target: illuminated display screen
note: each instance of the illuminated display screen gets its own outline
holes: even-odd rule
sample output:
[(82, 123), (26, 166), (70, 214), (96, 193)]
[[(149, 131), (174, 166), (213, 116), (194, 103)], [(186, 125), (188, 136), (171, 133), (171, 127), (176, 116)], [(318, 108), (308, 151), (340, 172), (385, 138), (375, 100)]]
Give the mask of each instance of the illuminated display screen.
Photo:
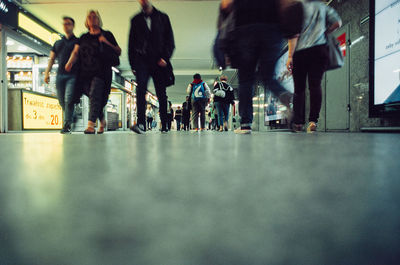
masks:
[(376, 7), (372, 11), (374, 24), (372, 29), (374, 33), (374, 59), (372, 67), (373, 67), (373, 82), (372, 84), (374, 93), (372, 98), (374, 105), (390, 104), (400, 102), (400, 0), (373, 0), (372, 7)]

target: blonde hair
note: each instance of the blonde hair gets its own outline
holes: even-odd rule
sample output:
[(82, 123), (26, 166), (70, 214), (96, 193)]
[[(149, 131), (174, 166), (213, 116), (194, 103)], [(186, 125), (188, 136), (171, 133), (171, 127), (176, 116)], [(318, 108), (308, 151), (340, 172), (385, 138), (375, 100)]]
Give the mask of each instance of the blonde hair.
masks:
[(99, 12), (98, 10), (89, 10), (87, 13), (86, 19), (85, 22), (85, 26), (88, 30), (89, 28), (88, 19), (90, 15), (94, 13), (97, 17), (99, 21), (99, 27), (101, 28), (103, 27), (103, 23)]

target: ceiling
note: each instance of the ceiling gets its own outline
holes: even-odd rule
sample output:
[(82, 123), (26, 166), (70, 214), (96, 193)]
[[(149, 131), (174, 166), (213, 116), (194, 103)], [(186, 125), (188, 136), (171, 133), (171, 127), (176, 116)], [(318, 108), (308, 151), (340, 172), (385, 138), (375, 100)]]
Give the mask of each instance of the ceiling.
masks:
[[(216, 33), (216, 24), (218, 13), (219, 0), (152, 0), (154, 6), (169, 15), (175, 36), (176, 48), (172, 61), (176, 77), (176, 85), (167, 89), (169, 99), (174, 103), (180, 103), (184, 101), (186, 94), (185, 90), (194, 73), (201, 73), (204, 81), (211, 83), (220, 73), (213, 65), (212, 52), (212, 46)], [(105, 0), (101, 1), (87, 0), (24, 0), (19, 1), (24, 8), (60, 32), (63, 32), (61, 17), (67, 15), (73, 17), (76, 22), (75, 32), (78, 36), (86, 31), (84, 24), (86, 13), (89, 9), (98, 9), (101, 15), (105, 29), (112, 31), (122, 49), (121, 64), (119, 68), (125, 77), (135, 79), (130, 70), (127, 53), (130, 19), (141, 10), (137, 0)], [(149, 91), (155, 92), (151, 81), (150, 82)], [(229, 76), (234, 73), (230, 71)]]

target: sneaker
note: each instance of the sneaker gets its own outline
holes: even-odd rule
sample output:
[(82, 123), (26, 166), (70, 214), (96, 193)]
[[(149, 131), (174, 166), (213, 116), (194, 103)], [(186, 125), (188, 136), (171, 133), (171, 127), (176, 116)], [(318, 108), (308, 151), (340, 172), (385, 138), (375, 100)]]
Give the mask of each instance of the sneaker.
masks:
[(237, 134), (251, 134), (252, 132), (252, 131), (251, 127), (247, 126), (245, 127), (241, 127), (235, 130), (234, 132)]
[(307, 129), (307, 133), (313, 133), (317, 131), (317, 124), (314, 122), (309, 122)]
[(163, 134), (167, 134), (168, 132), (168, 130), (164, 128), (162, 129), (161, 130), (162, 135)]
[(132, 131), (138, 134), (145, 134), (146, 132), (144, 126), (141, 124), (137, 124), (135, 125), (130, 128), (131, 130)]
[(69, 125), (65, 125), (60, 132), (62, 134), (71, 134), (71, 127)]

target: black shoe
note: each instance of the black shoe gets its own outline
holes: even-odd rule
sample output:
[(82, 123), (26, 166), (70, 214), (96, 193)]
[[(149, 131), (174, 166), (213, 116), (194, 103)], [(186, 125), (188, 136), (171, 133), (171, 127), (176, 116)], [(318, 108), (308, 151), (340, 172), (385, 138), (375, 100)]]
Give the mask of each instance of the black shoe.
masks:
[(132, 131), (138, 134), (145, 134), (146, 132), (144, 126), (141, 124), (137, 124), (135, 125), (130, 128), (131, 130)]
[(167, 134), (168, 133), (168, 129), (164, 128), (162, 128), (161, 131), (162, 134)]
[(62, 134), (71, 134), (71, 127), (68, 125), (64, 125), (64, 126), (60, 132)]

